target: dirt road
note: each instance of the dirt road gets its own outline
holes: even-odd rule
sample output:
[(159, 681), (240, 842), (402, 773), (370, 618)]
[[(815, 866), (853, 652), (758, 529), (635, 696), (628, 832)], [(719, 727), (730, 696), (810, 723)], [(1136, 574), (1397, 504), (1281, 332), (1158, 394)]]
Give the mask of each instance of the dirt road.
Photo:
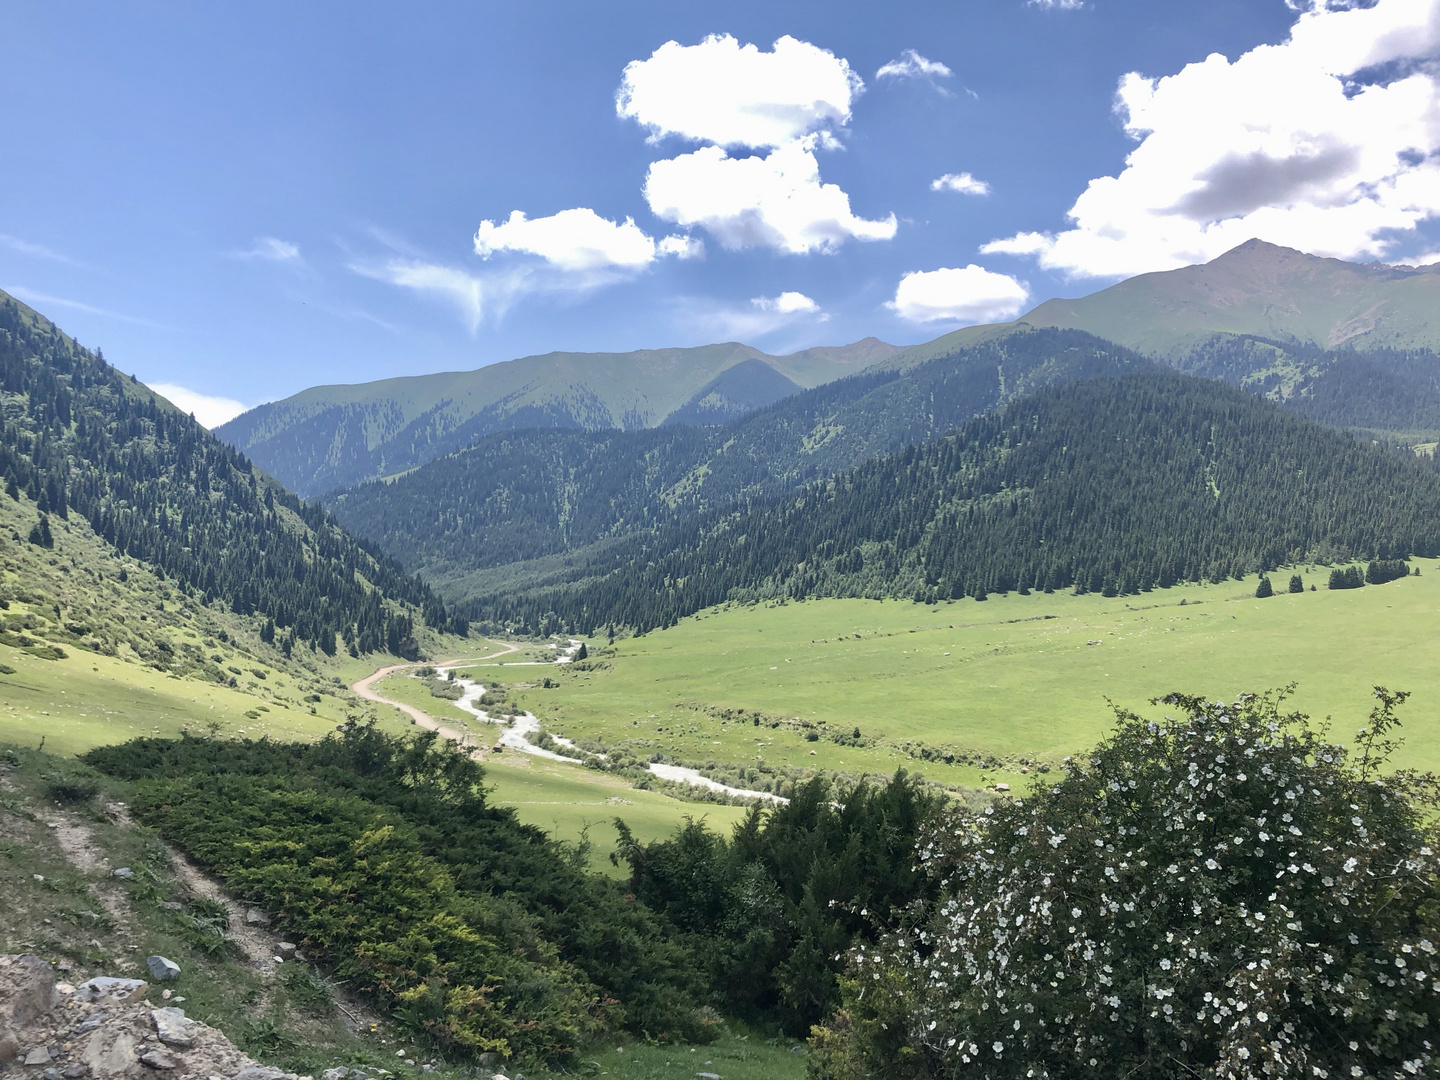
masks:
[[(395, 707), (411, 717), (418, 725), (468, 749), (476, 740), (474, 736), (447, 726), (416, 707), (384, 697), (373, 689), (375, 683), (396, 672), (419, 666), (411, 663), (389, 665), (352, 684), (351, 690), (362, 699)], [(493, 659), (519, 651), (521, 646), (511, 644), (498, 652), (482, 657), (443, 661), (447, 664)], [(483, 751), (476, 749), (470, 755), (478, 760), (483, 760)]]

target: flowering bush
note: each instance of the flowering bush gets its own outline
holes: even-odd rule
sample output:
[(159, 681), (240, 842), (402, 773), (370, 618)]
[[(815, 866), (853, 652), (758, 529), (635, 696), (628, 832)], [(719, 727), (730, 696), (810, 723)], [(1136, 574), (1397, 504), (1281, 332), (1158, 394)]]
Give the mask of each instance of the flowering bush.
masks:
[(1428, 834), (1437, 802), (1431, 777), (1381, 771), (1404, 696), (1376, 688), (1377, 704), (1353, 751), (1327, 743), (1303, 714), (1281, 712), (1286, 692), (1245, 696), (1230, 705), (1175, 694), (1157, 702), (1178, 707), (1183, 717), (1156, 722), (1117, 709), (1117, 730), (1090, 755), (1067, 763), (1062, 779), (974, 816), (958, 814), (921, 841), (921, 860), (940, 886), (938, 901), (910, 915), (875, 948), (855, 952), (844, 1007), (815, 1036), (811, 1072), (815, 1077), (1128, 1077), (1400, 1077), (1436, 1075), (1435, 1044), (1440, 1038), (1440, 913), (1436, 855)]

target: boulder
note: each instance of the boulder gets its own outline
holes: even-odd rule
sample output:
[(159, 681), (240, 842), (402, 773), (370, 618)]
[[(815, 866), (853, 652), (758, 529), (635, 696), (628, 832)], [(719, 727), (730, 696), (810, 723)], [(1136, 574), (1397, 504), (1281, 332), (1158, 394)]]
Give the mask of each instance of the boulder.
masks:
[(287, 1075), (283, 1070), (252, 1063), (241, 1068), (234, 1076), (234, 1080), (282, 1080)]
[(187, 1019), (183, 1010), (176, 1006), (152, 1010), (151, 1015), (159, 1040), (168, 1045), (181, 1048), (189, 1048), (194, 1044), (191, 1034), (191, 1021)]
[(172, 961), (162, 956), (156, 955), (150, 955), (146, 961), (148, 969), (153, 977), (160, 981), (170, 981), (178, 978), (181, 973), (179, 966)]
[(139, 1060), (145, 1065), (153, 1069), (162, 1070), (175, 1069), (179, 1063), (175, 1058), (163, 1050), (153, 1050), (140, 1055)]
[(129, 879), (134, 877), (134, 871), (128, 867), (122, 867), (112, 871), (112, 876), (121, 879)]
[(49, 1065), (53, 1059), (53, 1057), (48, 1047), (41, 1046), (33, 1049), (28, 1052), (24, 1059), (24, 1064), (28, 1066)]
[(32, 953), (0, 958), (0, 1002), (14, 1003), (0, 1013), (0, 1021), (8, 1021), (5, 1026), (19, 1028), (26, 1027), (55, 1008), (59, 1001), (54, 972), (48, 963)]
[(256, 926), (265, 926), (269, 925), (270, 921), (269, 915), (261, 909), (256, 907), (252, 907), (246, 910), (245, 920), (247, 925)]

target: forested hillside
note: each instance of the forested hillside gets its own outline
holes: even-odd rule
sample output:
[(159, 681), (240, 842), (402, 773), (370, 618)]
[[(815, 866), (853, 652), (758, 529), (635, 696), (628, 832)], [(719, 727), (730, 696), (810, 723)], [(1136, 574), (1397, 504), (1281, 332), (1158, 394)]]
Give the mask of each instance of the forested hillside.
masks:
[(648, 535), (661, 523), (696, 510), (726, 506), (737, 499), (788, 489), (839, 473), (893, 450), (946, 433), (968, 420), (1044, 385), (1150, 368), (1135, 354), (1080, 332), (1044, 330), (1015, 333), (943, 356), (904, 374), (891, 371), (857, 375), (796, 395), (721, 427), (671, 426), (640, 432), (520, 431), (489, 436), (467, 451), (431, 463), (394, 481), (369, 483), (334, 495), (326, 501), (340, 522), (373, 541), (408, 568), (420, 570), (453, 598), (471, 594), (489, 579), (469, 572), (580, 550), (594, 544)]
[(79, 514), (118, 551), (145, 562), (210, 602), (221, 599), (237, 614), (265, 616), (269, 636), (307, 642), (332, 655), (339, 639), (359, 651), (409, 651), (416, 616), (437, 628), (462, 629), (430, 590), (386, 558), (370, 551), (316, 506), (304, 504), (179, 410), (75, 343), (37, 313), (0, 292), (0, 474), (12, 499), (24, 492), (37, 503), (36, 542), (43, 543), (50, 519)]
[(954, 435), (912, 447), (800, 491), (682, 517), (665, 526), (636, 554), (575, 569), (572, 584), (472, 601), (471, 616), (522, 627), (550, 621), (587, 629), (611, 623), (647, 630), (724, 600), (774, 596), (908, 596), (931, 601), (1015, 590), (1071, 588), (1125, 595), (1186, 580), (1214, 580), (1303, 559), (1390, 557), (1440, 552), (1440, 473), (1408, 453), (1366, 445), (1219, 383), (1166, 373), (1095, 379), (1047, 389), (970, 423)]

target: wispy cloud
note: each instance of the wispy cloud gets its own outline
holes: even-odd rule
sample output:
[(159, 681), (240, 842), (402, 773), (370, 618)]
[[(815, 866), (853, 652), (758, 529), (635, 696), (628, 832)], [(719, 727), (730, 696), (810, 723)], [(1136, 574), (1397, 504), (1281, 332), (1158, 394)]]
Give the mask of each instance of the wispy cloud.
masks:
[(46, 294), (21, 286), (4, 286), (4, 291), (32, 306), (43, 307), (58, 306), (80, 311), (90, 314), (156, 328), (165, 328), (160, 324), (148, 319), (124, 314), (78, 301)]
[(183, 411), (192, 414), (198, 422), (207, 428), (217, 427), (246, 411), (249, 407), (236, 400), (218, 396), (206, 395), (176, 384), (158, 382), (145, 384), (152, 390), (164, 397)]
[(1079, 10), (1085, 6), (1084, 0), (1027, 0), (1027, 5), (1046, 9), (1063, 10)]
[(439, 300), (456, 310), (472, 335), (484, 320), (501, 318), (519, 296), (528, 291), (535, 270), (528, 266), (519, 266), (478, 275), (455, 267), (411, 259), (389, 259), (378, 261), (355, 261), (350, 264), (351, 270), (365, 277), (407, 289)]
[(28, 256), (78, 267), (86, 267), (84, 263), (46, 246), (28, 241), (8, 234), (0, 234), (0, 246)]
[(251, 247), (230, 252), (230, 257), (243, 260), (260, 260), (278, 263), (301, 264), (303, 260), (298, 244), (268, 236), (256, 238)]
[(953, 71), (944, 63), (926, 58), (913, 49), (908, 49), (898, 58), (890, 61), (880, 67), (876, 73), (876, 81), (888, 78), (925, 80), (934, 83), (936, 79), (953, 77)]
[(748, 306), (735, 306), (697, 297), (681, 297), (676, 303), (676, 320), (687, 332), (698, 335), (709, 341), (724, 340), (753, 341), (793, 326), (811, 325), (826, 321), (830, 318), (813, 299), (801, 293), (789, 291), (774, 297), (758, 297), (751, 299)]
[(948, 191), (971, 195), (986, 195), (990, 193), (990, 185), (986, 182), (975, 178), (968, 172), (960, 173), (947, 173), (933, 181), (930, 186), (932, 191)]

